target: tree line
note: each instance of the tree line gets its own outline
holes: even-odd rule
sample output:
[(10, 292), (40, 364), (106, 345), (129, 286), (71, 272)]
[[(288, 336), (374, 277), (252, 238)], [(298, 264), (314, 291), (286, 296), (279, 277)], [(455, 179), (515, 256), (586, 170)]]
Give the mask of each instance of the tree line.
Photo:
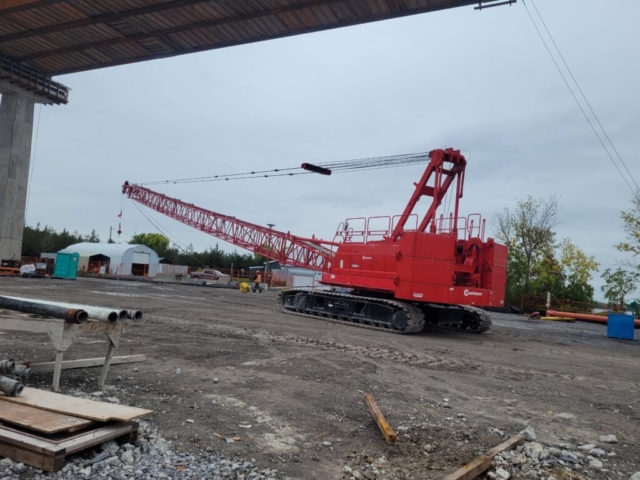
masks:
[(590, 303), (594, 301), (594, 288), (589, 283), (600, 266), (594, 257), (588, 255), (568, 238), (558, 241), (555, 229), (559, 222), (560, 202), (557, 196), (538, 199), (529, 196), (523, 199), (518, 199), (513, 207), (507, 207), (495, 215), (496, 238), (508, 247), (506, 302), (515, 305), (520, 304), (525, 297), (546, 297), (548, 291), (553, 298), (563, 299), (583, 303)]
[(25, 226), (23, 232), (22, 257), (38, 257), (43, 253), (54, 253), (74, 244), (83, 242), (100, 243), (100, 238), (94, 229), (89, 235), (83, 235), (75, 231), (70, 233), (67, 229), (57, 230), (52, 227), (48, 226), (41, 227), (39, 223), (35, 227)]
[[(537, 199), (530, 196), (516, 200), (515, 205), (497, 213), (494, 220), (497, 239), (508, 247), (506, 303), (514, 305), (522, 304), (524, 298), (545, 297), (549, 292), (553, 298), (589, 304), (594, 302), (594, 289), (590, 282), (600, 266), (595, 257), (587, 254), (568, 238), (558, 240), (555, 229), (559, 223), (561, 207), (558, 196), (551, 196)], [(628, 212), (622, 212), (623, 225), (627, 240), (615, 246), (620, 251), (631, 256), (616, 268), (607, 268), (601, 275), (606, 284), (601, 287), (604, 297), (619, 309), (625, 309), (627, 296), (634, 292), (640, 279), (640, 194), (636, 194), (632, 201), (632, 209)]]
[[(230, 269), (233, 264), (234, 270), (244, 269), (248, 271), (249, 267), (262, 264), (265, 260), (262, 256), (248, 253), (228, 252), (221, 250), (217, 244), (215, 246), (201, 252), (195, 251), (192, 245), (182, 249), (171, 245), (168, 238), (160, 234), (154, 233), (143, 233), (133, 236), (128, 243), (133, 244), (143, 244), (154, 250), (161, 258), (165, 258), (174, 264), (187, 265), (198, 268), (210, 267)], [(67, 229), (57, 230), (52, 227), (38, 224), (34, 227), (25, 225), (23, 236), (22, 257), (38, 257), (43, 253), (55, 253), (71, 245), (84, 242), (95, 243), (102, 242), (99, 236), (94, 229), (86, 236), (75, 231), (70, 233)], [(116, 243), (112, 241), (108, 243)]]

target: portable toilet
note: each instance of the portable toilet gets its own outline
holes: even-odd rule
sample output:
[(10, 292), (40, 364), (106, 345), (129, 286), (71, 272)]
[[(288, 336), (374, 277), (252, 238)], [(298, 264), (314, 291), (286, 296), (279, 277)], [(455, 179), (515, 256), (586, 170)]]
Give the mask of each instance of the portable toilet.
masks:
[(66, 279), (76, 279), (78, 270), (79, 258), (79, 253), (58, 253), (57, 255), (53, 278)]

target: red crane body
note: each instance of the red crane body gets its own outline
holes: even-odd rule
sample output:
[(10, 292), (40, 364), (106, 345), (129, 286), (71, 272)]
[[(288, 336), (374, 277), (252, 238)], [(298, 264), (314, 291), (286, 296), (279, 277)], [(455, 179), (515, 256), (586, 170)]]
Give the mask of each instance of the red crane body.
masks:
[[(421, 307), (425, 316), (439, 317), (432, 312), (438, 309), (440, 319), (431, 323), (442, 323), (447, 306), (474, 306), (483, 307), (503, 305), (506, 280), (507, 248), (490, 239), (484, 241), (485, 223), (478, 214), (459, 218), (459, 201), (462, 197), (466, 160), (459, 150), (447, 149), (429, 152), (430, 161), (403, 213), (394, 217), (353, 218), (341, 223), (332, 241), (294, 236), (200, 208), (125, 181), (122, 192), (130, 198), (152, 209), (213, 236), (285, 264), (322, 271), (322, 284), (349, 289), (372, 297), (402, 300)], [(436, 213), (453, 185), (453, 211), (449, 217), (437, 217)], [(334, 314), (338, 303), (334, 297), (315, 295), (313, 302), (325, 302), (322, 312)], [(413, 211), (422, 197), (431, 197), (431, 204), (422, 219)], [(309, 297), (301, 305), (290, 302), (290, 309), (305, 313), (317, 313), (308, 309)], [(342, 311), (363, 308), (343, 302)], [(368, 324), (383, 324), (367, 318)], [(398, 302), (390, 316), (400, 308)], [(418, 315), (405, 309), (406, 315)], [(404, 323), (394, 318), (388, 322)]]
[[(403, 213), (395, 217), (378, 217), (347, 220), (350, 227), (339, 229), (337, 234), (342, 240), (329, 270), (323, 273), (322, 282), (331, 285), (393, 293), (394, 298), (418, 302), (483, 306), (503, 306), (506, 280), (507, 248), (491, 240), (483, 241), (485, 224), (478, 213), (462, 219), (458, 217), (459, 200), (463, 195), (464, 173), (467, 162), (459, 150), (435, 150), (430, 153), (431, 160)], [(448, 189), (455, 183), (453, 214), (449, 217), (435, 217)], [(432, 203), (421, 221), (413, 212), (422, 196), (432, 197)], [(407, 228), (411, 219), (415, 220), (416, 227)], [(352, 229), (355, 222), (360, 223), (357, 230)]]

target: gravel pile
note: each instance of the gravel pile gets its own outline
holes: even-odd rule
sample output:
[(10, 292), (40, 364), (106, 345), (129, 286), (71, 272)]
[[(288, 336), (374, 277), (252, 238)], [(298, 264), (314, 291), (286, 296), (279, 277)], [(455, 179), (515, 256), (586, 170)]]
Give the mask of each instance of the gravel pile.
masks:
[(414, 420), (400, 424), (395, 429), (398, 436), (398, 442), (395, 446), (386, 444), (374, 424), (367, 427), (372, 434), (371, 448), (348, 453), (342, 473), (342, 480), (419, 480), (436, 478), (440, 479), (489, 449), (497, 442), (495, 435), (469, 423), (465, 415), (459, 414), (454, 417), (447, 417), (441, 421), (422, 421)]
[(582, 479), (607, 479), (613, 476), (622, 479), (640, 480), (640, 472), (631, 476), (621, 471), (625, 467), (634, 468), (634, 465), (623, 466), (615, 463), (616, 454), (611, 447), (619, 442), (614, 435), (606, 435), (599, 438), (599, 444), (594, 443), (581, 445), (561, 444), (554, 447), (546, 446), (536, 441), (536, 436), (533, 428), (529, 427), (522, 433), (527, 440), (524, 444), (511, 451), (506, 451), (496, 456), (486, 477), (491, 479), (500, 480), (518, 479), (547, 480)]
[(0, 460), (0, 479), (35, 479), (63, 479), (67, 480), (102, 479), (120, 480), (143, 479), (196, 479), (273, 480), (282, 478), (277, 470), (259, 469), (251, 462), (236, 458), (227, 458), (219, 454), (211, 453), (195, 455), (173, 451), (171, 442), (162, 438), (148, 422), (141, 421), (139, 435), (135, 445), (127, 444), (121, 446), (113, 442), (107, 443), (98, 448), (71, 457), (61, 472), (45, 473), (40, 470), (6, 459)]
[[(397, 426), (398, 444), (393, 446), (385, 445), (380, 437), (379, 449), (348, 453), (342, 473), (342, 480), (404, 480), (441, 479), (512, 436), (497, 428), (482, 428), (469, 424), (468, 419), (460, 414), (456, 417), (447, 417), (444, 422), (414, 422)], [(621, 460), (615, 452), (616, 448), (626, 446), (619, 445), (615, 435), (600, 436), (597, 443), (571, 445), (566, 443), (550, 446), (539, 442), (533, 428), (529, 427), (521, 433), (526, 440), (524, 444), (511, 451), (505, 451), (495, 457), (489, 470), (479, 477), (486, 480), (640, 480), (640, 472), (632, 473), (638, 469), (638, 465)]]

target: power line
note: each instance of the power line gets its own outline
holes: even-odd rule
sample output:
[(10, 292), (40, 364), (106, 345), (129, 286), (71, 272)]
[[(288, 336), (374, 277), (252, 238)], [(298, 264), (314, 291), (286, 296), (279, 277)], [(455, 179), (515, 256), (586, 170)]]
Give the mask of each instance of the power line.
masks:
[(638, 195), (631, 185), (611, 154), (582, 106), (579, 101), (575, 93), (571, 87), (567, 79), (550, 49), (539, 28), (527, 6), (526, 1), (522, 0), (528, 15), (545, 47), (557, 69), (579, 108), (593, 131), (595, 135), (615, 167), (627, 185), (634, 196)]
[(608, 141), (638, 190), (640, 190), (640, 186), (638, 184), (622, 158), (601, 122), (598, 116), (595, 112), (574, 75), (571, 69), (567, 63), (553, 36), (549, 30), (534, 1), (535, 0), (530, 0), (543, 25), (555, 47), (566, 68), (571, 76), (579, 91)]

